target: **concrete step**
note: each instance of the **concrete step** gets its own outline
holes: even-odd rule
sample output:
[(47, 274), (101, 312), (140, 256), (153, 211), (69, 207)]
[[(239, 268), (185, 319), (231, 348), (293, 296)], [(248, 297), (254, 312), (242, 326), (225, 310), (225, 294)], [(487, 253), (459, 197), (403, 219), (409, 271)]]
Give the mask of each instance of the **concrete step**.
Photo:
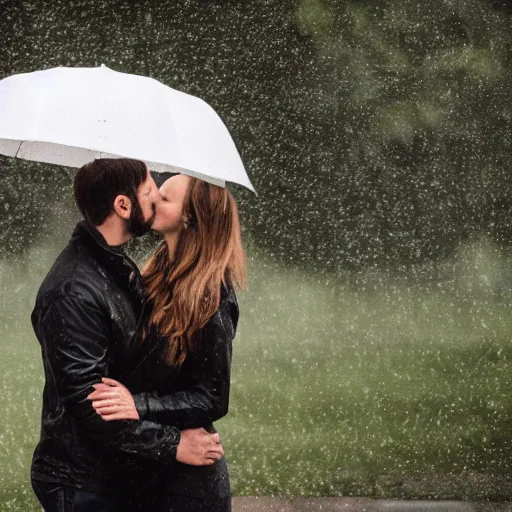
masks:
[(364, 498), (345, 498), (341, 497), (325, 498), (296, 498), (289, 500), (271, 497), (233, 497), (233, 512), (362, 512), (487, 512), (512, 512), (512, 502), (499, 503), (485, 502), (479, 502), (420, 500), (415, 501), (405, 500), (383, 500)]

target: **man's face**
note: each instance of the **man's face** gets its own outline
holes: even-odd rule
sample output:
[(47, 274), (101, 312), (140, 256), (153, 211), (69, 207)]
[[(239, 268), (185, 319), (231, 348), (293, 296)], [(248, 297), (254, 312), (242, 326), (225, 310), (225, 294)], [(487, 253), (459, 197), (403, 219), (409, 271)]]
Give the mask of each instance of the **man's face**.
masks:
[(149, 171), (146, 180), (138, 187), (136, 201), (132, 201), (132, 208), (129, 220), (129, 231), (134, 236), (142, 236), (150, 230), (155, 216), (155, 211), (156, 203), (159, 198), (159, 194), (158, 189)]

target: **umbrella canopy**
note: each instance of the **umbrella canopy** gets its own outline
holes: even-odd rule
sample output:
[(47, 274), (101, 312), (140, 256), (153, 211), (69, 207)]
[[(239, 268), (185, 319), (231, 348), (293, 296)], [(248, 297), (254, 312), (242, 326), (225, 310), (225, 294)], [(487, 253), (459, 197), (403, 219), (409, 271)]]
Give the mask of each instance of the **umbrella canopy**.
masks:
[(151, 171), (182, 173), (222, 186), (228, 181), (240, 184), (255, 192), (229, 131), (214, 110), (203, 100), (168, 87), (154, 79), (113, 71), (103, 65), (97, 68), (57, 68), (10, 76), (0, 81), (0, 153), (12, 157), (73, 167), (79, 167), (96, 158), (126, 157), (143, 160)]

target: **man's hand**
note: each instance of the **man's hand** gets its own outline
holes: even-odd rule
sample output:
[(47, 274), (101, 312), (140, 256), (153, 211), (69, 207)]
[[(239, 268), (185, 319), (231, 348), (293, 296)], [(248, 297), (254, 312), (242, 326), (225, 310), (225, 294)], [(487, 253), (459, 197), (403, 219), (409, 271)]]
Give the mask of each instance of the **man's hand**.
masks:
[[(102, 382), (93, 386), (95, 390), (87, 398), (93, 402), (93, 406), (98, 414), (106, 421), (129, 419), (138, 420), (139, 416), (131, 393), (124, 385), (112, 379), (103, 378)], [(182, 463), (195, 466), (203, 466), (212, 465), (217, 460), (221, 459), (224, 454), (218, 433), (211, 434), (202, 428), (182, 430), (177, 450), (176, 459)]]
[(214, 464), (215, 461), (221, 459), (224, 453), (221, 445), (218, 433), (212, 434), (208, 433), (204, 428), (198, 429), (189, 429), (181, 431), (181, 438), (177, 449), (176, 460), (182, 463), (195, 466), (206, 466)]
[(103, 378), (102, 383), (93, 385), (95, 390), (87, 398), (93, 401), (93, 406), (97, 413), (100, 414), (105, 421), (122, 420), (139, 420), (139, 415), (135, 405), (133, 397), (129, 390), (122, 384), (112, 379)]

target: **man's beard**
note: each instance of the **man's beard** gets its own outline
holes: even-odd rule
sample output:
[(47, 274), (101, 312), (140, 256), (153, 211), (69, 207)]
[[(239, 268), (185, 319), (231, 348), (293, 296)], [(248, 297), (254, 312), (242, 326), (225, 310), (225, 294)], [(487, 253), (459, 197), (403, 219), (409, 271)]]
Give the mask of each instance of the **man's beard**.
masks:
[(139, 201), (136, 197), (132, 199), (132, 203), (133, 207), (130, 216), (128, 220), (128, 230), (134, 237), (138, 237), (142, 236), (150, 231), (155, 217), (155, 204), (152, 205), (152, 214), (150, 218), (145, 222), (143, 214)]

